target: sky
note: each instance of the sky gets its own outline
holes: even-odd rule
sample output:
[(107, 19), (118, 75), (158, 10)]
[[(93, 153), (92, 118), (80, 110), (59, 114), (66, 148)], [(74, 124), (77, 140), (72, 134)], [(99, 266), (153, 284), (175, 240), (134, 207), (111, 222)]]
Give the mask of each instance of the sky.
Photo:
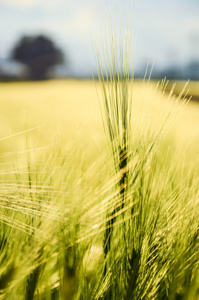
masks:
[(67, 0), (0, 0), (0, 58), (9, 57), (11, 51), (16, 43), (22, 35), (45, 34), (51, 37), (56, 44), (62, 49), (68, 59), (68, 69), (75, 74), (89, 74), (95, 67), (91, 40), (99, 36), (101, 31), (109, 27), (109, 11), (114, 15), (116, 20), (115, 27), (120, 28), (121, 24), (121, 20), (125, 20), (128, 14), (130, 21), (126, 27), (130, 26), (136, 38), (135, 45), (133, 51), (135, 69), (144, 69), (148, 61), (155, 64), (155, 68), (159, 69), (174, 65), (178, 66), (186, 63), (194, 59), (199, 61), (199, 0), (126, 0), (122, 1), (114, 0), (75, 0), (71, 1)]

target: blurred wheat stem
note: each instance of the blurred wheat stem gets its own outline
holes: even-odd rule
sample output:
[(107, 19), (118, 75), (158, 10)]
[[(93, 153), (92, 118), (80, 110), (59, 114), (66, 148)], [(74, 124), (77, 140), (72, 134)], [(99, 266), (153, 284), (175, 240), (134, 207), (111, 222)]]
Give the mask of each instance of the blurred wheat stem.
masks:
[[(115, 196), (119, 198), (119, 205), (114, 205), (112, 211), (108, 210), (108, 214), (106, 218), (104, 241), (104, 254), (106, 259), (111, 247), (111, 239), (113, 231), (113, 226), (119, 212), (122, 213), (125, 206), (130, 206), (127, 204), (128, 194), (128, 186), (129, 176), (128, 167), (130, 147), (131, 123), (132, 95), (132, 83), (130, 71), (131, 65), (131, 57), (133, 42), (131, 31), (123, 33), (122, 30), (117, 35), (114, 29), (115, 27), (114, 22), (111, 21), (110, 30), (109, 34), (105, 33), (100, 45), (98, 41), (95, 41), (94, 50), (98, 73), (99, 82), (101, 83), (103, 102), (101, 109), (105, 133), (107, 134), (111, 150), (115, 170), (116, 174), (119, 174), (119, 178), (116, 183), (118, 194)], [(107, 266), (105, 266), (105, 277), (107, 272)]]

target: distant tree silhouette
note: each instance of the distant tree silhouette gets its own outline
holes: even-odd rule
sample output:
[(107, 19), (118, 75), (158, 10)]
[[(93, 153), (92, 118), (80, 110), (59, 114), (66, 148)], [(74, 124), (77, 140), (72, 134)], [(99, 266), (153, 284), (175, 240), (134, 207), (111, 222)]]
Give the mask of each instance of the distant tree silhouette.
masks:
[(15, 60), (23, 63), (28, 66), (29, 70), (29, 78), (32, 80), (45, 80), (47, 72), (49, 68), (55, 65), (62, 63), (64, 60), (63, 54), (60, 49), (57, 48), (54, 43), (51, 39), (43, 35), (36, 36), (23, 36), (14, 48), (12, 52), (11, 57)]

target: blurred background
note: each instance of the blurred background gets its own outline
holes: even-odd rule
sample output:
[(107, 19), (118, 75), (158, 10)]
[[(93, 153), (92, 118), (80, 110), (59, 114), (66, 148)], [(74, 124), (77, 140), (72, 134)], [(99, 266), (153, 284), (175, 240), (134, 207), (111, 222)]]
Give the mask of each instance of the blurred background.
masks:
[[(116, 17), (115, 27), (121, 26), (121, 1), (99, 0), (0, 0), (0, 80), (42, 80), (48, 78), (91, 78), (92, 72), (96, 75), (96, 67), (91, 40), (100, 34), (100, 30), (105, 28), (109, 21), (105, 12), (110, 9)], [(162, 78), (166, 76), (168, 79), (183, 80), (199, 80), (199, 0), (169, 0), (165, 1), (153, 0), (127, 0), (122, 3), (131, 17), (131, 26), (136, 38), (134, 49), (134, 65), (135, 77), (142, 78), (145, 72), (147, 62), (154, 63), (153, 78)]]

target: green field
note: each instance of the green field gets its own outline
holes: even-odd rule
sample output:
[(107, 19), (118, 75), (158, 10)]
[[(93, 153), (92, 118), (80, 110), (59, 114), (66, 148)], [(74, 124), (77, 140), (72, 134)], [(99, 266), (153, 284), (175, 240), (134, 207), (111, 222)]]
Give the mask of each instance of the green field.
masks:
[[(104, 110), (103, 93), (99, 82), (67, 80), (54, 80), (43, 82), (0, 83), (0, 207), (0, 299), (16, 300), (97, 299), (125, 299), (190, 300), (199, 299), (199, 224), (198, 220), (199, 202), (199, 102), (190, 102), (183, 105), (181, 100), (170, 99), (161, 86), (157, 90), (155, 82), (130, 81), (127, 86), (132, 93), (131, 121), (128, 130), (128, 144), (121, 144), (120, 133), (112, 141), (103, 122), (107, 116)], [(117, 122), (115, 130), (120, 130)]]

